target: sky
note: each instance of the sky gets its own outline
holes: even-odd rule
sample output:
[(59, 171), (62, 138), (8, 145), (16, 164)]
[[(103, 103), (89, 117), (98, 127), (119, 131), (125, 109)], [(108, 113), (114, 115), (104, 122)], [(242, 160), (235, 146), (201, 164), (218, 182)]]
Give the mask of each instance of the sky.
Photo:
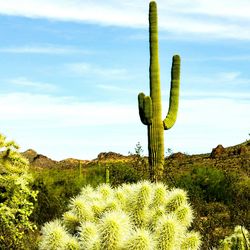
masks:
[[(141, 0), (0, 0), (0, 133), (17, 142), (23, 151), (30, 148), (55, 160), (60, 160), (72, 157), (80, 159), (95, 159), (99, 153), (112, 151), (126, 155), (134, 150), (138, 141), (142, 146), (144, 155), (147, 155), (147, 127), (141, 123), (138, 111), (137, 96), (140, 91), (149, 94), (149, 60), (148, 7), (149, 1)], [(174, 0), (170, 1), (158, 0), (159, 45), (163, 119), (168, 112), (171, 64), (172, 56), (178, 53), (181, 57), (181, 84), (178, 117), (175, 125), (169, 130), (164, 132), (165, 142), (165, 153), (169, 147), (174, 152), (183, 152), (188, 154), (207, 153), (219, 144), (226, 147), (237, 144), (249, 139), (250, 127), (250, 31), (250, 0)]]

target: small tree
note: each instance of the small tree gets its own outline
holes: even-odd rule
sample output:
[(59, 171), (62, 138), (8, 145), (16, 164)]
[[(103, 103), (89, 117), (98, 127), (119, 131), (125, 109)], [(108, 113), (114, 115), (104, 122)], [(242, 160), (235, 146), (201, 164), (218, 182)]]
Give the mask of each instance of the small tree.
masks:
[(35, 225), (28, 220), (34, 208), (33, 203), (36, 199), (37, 192), (30, 189), (29, 185), (31, 181), (31, 177), (28, 173), (28, 161), (17, 151), (18, 147), (16, 143), (12, 141), (6, 141), (6, 137), (0, 134), (0, 249), (25, 249), (24, 242), (24, 237), (27, 232), (35, 229)]
[(143, 154), (144, 151), (142, 146), (141, 145), (139, 141), (134, 148), (134, 153), (129, 152), (129, 155), (133, 156), (132, 167), (136, 170), (140, 177), (140, 179), (148, 178), (148, 168), (147, 159)]

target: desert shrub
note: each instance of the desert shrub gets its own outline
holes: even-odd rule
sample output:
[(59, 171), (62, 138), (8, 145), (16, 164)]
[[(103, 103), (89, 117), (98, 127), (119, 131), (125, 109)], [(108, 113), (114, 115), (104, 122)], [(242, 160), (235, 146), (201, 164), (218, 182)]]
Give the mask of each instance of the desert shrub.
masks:
[(84, 185), (90, 185), (94, 187), (98, 186), (101, 183), (105, 183), (105, 167), (101, 165), (96, 164), (92, 164), (79, 172), (79, 168), (62, 169), (64, 168), (42, 169), (33, 169), (34, 180), (33, 189), (39, 191), (37, 198), (37, 202), (33, 213), (32, 218), (39, 226), (50, 220), (61, 217), (61, 216), (67, 209), (70, 197), (76, 196)]
[(237, 181), (232, 182), (233, 190), (233, 196), (232, 203), (228, 205), (230, 208), (232, 221), (234, 221), (234, 225), (243, 225), (248, 228), (250, 227), (250, 215), (249, 210), (250, 190), (250, 178), (247, 176), (237, 176), (239, 177), (235, 180)]
[(198, 197), (207, 202), (218, 202), (231, 203), (233, 196), (232, 175), (230, 180), (227, 175), (221, 170), (211, 167), (193, 167), (193, 168), (189, 173), (185, 173), (179, 177), (176, 181), (177, 186), (182, 187), (188, 190), (190, 194), (194, 195)]
[(78, 169), (63, 169), (55, 168), (53, 169), (49, 169), (34, 171), (34, 179), (33, 189), (39, 191), (37, 198), (37, 202), (33, 213), (31, 218), (39, 225), (41, 225), (48, 221), (60, 216), (66, 211), (69, 200), (70, 197), (74, 196), (79, 193), (81, 189), (86, 183), (86, 179), (79, 175)]
[(136, 174), (140, 180), (145, 179), (149, 179), (149, 170), (148, 161), (147, 157), (144, 157), (143, 153), (144, 151), (140, 143), (139, 141), (135, 146), (134, 153), (129, 152), (129, 154), (131, 158), (130, 166), (136, 171)]
[(136, 168), (134, 168), (132, 164), (120, 163), (116, 163), (114, 164), (109, 164), (110, 180), (111, 185), (115, 186), (124, 183), (132, 183), (136, 182), (142, 178), (140, 172), (138, 172)]
[(86, 250), (101, 249), (114, 250), (122, 249), (143, 250), (156, 249), (169, 250), (178, 248), (185, 250), (199, 249), (201, 243), (199, 233), (188, 230), (193, 218), (193, 213), (188, 201), (186, 192), (180, 189), (175, 189), (169, 190), (164, 184), (160, 183), (153, 184), (145, 181), (134, 184), (124, 184), (115, 188), (111, 188), (109, 184), (103, 184), (94, 189), (93, 187), (87, 186), (82, 189), (80, 194), (71, 200), (69, 206), (69, 210), (64, 214), (62, 219), (46, 223), (42, 229), (42, 238), (39, 246), (41, 250), (86, 249)]
[(24, 158), (21, 155), (18, 151), (18, 147), (14, 141), (6, 141), (6, 137), (0, 134), (0, 206), (0, 249), (24, 249), (25, 236), (29, 231), (33, 231), (35, 229), (35, 225), (30, 220), (30, 216), (34, 208), (34, 202), (36, 199), (37, 192), (31, 190), (30, 185), (32, 179), (28, 172), (28, 161)]
[(250, 247), (250, 238), (249, 233), (244, 227), (240, 226), (236, 226), (234, 230), (234, 233), (229, 236), (228, 236), (223, 240), (220, 243), (220, 245), (219, 250), (248, 250)]
[(194, 220), (193, 226), (195, 229), (203, 232), (203, 245), (204, 249), (210, 249), (212, 246), (217, 247), (219, 240), (227, 235), (229, 228), (238, 223), (247, 226), (247, 222), (249, 221), (249, 195), (248, 193), (249, 187), (247, 188), (248, 183), (245, 178), (237, 176), (235, 172), (218, 169), (207, 166), (190, 166), (190, 169), (180, 170), (176, 173), (173, 172), (172, 176), (174, 180), (175, 186), (186, 189), (190, 195), (190, 199), (194, 207), (197, 214), (197, 219)]
[(59, 168), (36, 170), (38, 169), (33, 169), (34, 180), (33, 187), (34, 190), (38, 190), (37, 202), (36, 202), (34, 211), (31, 218), (39, 225), (41, 225), (55, 218), (59, 218), (67, 209), (70, 197), (76, 196), (84, 185), (90, 185), (94, 187), (98, 186), (100, 184), (105, 182), (105, 170), (108, 165), (109, 168), (111, 185), (115, 186), (125, 182), (132, 183), (140, 179), (140, 175), (132, 165), (124, 163), (117, 163), (113, 164), (111, 163), (99, 164), (93, 163), (84, 169), (80, 176), (79, 169), (74, 168), (70, 169), (65, 169)]

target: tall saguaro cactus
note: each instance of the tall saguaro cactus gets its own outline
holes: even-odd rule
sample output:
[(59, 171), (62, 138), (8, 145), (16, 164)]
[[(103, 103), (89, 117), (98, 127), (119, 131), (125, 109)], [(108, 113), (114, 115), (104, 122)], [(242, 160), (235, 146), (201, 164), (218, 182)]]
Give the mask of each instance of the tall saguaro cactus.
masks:
[(143, 124), (147, 125), (148, 131), (148, 145), (149, 157), (150, 177), (151, 181), (155, 182), (162, 179), (164, 164), (164, 130), (170, 129), (174, 124), (176, 120), (178, 108), (179, 96), (180, 74), (180, 58), (177, 54), (173, 56), (171, 75), (171, 84), (169, 109), (166, 118), (162, 120), (161, 94), (160, 83), (160, 72), (158, 50), (158, 38), (157, 15), (157, 7), (156, 2), (152, 1), (149, 6), (149, 13), (150, 59), (150, 66), (149, 70), (150, 76), (150, 96), (145, 96), (144, 92), (138, 95), (139, 110), (140, 118)]

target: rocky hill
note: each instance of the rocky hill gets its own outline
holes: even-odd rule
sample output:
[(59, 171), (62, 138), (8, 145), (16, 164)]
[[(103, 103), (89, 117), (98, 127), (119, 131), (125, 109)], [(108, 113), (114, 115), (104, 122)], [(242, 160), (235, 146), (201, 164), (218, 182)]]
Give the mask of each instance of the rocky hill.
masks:
[(194, 165), (201, 166), (217, 167), (218, 168), (227, 170), (240, 169), (250, 175), (250, 140), (245, 142), (234, 146), (228, 147), (223, 147), (221, 144), (212, 149), (210, 153), (205, 154), (189, 155), (184, 154), (179, 152), (171, 155), (165, 159), (167, 165), (171, 165), (176, 168), (187, 168)]
[(78, 166), (79, 166), (80, 162), (82, 164), (86, 164), (90, 161), (70, 158), (59, 161), (53, 160), (49, 158), (48, 157), (38, 153), (32, 149), (29, 149), (22, 153), (23, 156), (29, 160), (30, 164), (31, 167), (38, 168), (52, 168), (56, 167), (69, 168), (74, 168)]
[[(223, 168), (234, 168), (243, 167), (247, 172), (250, 171), (250, 140), (245, 142), (234, 146), (228, 147), (223, 147), (221, 144), (212, 149), (210, 153), (193, 155), (188, 155), (180, 152), (172, 154), (165, 158), (166, 164), (171, 164), (178, 167), (187, 167), (196, 164), (201, 166), (206, 165), (218, 167)], [(22, 153), (25, 157), (29, 160), (31, 167), (40, 168), (51, 168), (55, 167), (70, 168), (74, 168), (79, 166), (80, 163), (83, 166), (87, 166), (92, 163), (104, 163), (127, 162), (132, 161), (136, 155), (132, 155), (126, 156), (116, 153), (112, 152), (103, 152), (99, 154), (97, 158), (91, 161), (85, 160), (75, 159), (71, 158), (60, 161), (56, 161), (49, 158), (30, 149)]]

